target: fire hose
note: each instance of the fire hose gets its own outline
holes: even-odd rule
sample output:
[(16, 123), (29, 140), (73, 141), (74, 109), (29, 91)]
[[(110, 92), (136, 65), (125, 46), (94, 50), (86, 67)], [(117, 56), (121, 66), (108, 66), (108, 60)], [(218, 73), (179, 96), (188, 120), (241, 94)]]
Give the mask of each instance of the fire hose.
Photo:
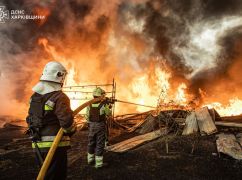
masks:
[[(51, 147), (50, 148), (46, 157), (38, 175), (37, 180), (44, 180), (44, 178), (51, 162), (57, 148), (63, 136), (64, 132), (62, 128), (61, 127), (57, 134), (55, 138)], [(73, 113), (74, 116), (78, 114), (81, 110), (90, 105), (99, 101), (103, 100), (104, 96), (100, 96), (102, 97), (96, 98), (86, 102), (77, 108)]]
[(140, 106), (152, 108), (156, 108), (157, 107), (146, 105), (135, 103), (130, 102), (126, 101), (123, 101), (115, 99), (115, 102), (119, 102), (122, 103), (135, 105)]
[(157, 108), (153, 106), (140, 104), (126, 101), (119, 100), (117, 99), (108, 98), (106, 99), (107, 103), (111, 103), (112, 104), (116, 102), (128, 104), (139, 106), (147, 107), (152, 108)]

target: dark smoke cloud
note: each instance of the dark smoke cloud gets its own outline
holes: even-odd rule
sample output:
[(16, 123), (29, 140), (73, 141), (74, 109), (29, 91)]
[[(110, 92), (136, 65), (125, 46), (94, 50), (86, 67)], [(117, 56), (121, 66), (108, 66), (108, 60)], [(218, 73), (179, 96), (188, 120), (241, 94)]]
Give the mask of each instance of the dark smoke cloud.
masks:
[[(236, 46), (235, 42), (241, 39), (241, 25), (228, 30), (218, 38), (218, 47), (221, 47), (220, 54), (209, 62), (206, 69), (203, 65), (200, 71), (194, 64), (203, 64), (204, 58), (198, 58), (198, 54), (204, 54), (204, 50), (196, 47), (191, 42), (193, 37), (190, 35), (196, 34), (200, 27), (217, 28), (219, 22), (225, 20), (222, 18), (231, 17), (242, 17), (242, 0), (236, 0), (137, 0), (115, 0), (108, 3), (104, 1), (96, 0), (47, 0), (43, 1), (33, 0), (1, 0), (0, 5), (4, 5), (8, 9), (23, 9), (29, 13), (33, 13), (36, 7), (45, 8), (50, 11), (47, 20), (43, 24), (33, 21), (26, 20), (16, 21), (10, 21), (0, 25), (0, 42), (1, 46), (0, 51), (0, 87), (3, 92), (7, 93), (6, 97), (1, 97), (11, 108), (14, 104), (18, 105), (19, 103), (28, 104), (28, 98), (31, 93), (31, 88), (38, 78), (45, 63), (54, 58), (45, 52), (42, 46), (38, 46), (38, 39), (44, 37), (48, 39), (51, 44), (55, 44), (56, 51), (60, 52), (65, 52), (65, 55), (71, 57), (77, 52), (89, 53), (90, 52), (98, 52), (98, 59), (100, 60), (98, 68), (107, 67), (112, 64), (116, 63), (118, 68), (114, 69), (123, 81), (128, 81), (136, 72), (145, 72), (147, 67), (154, 62), (154, 57), (158, 57), (168, 63), (173, 75), (173, 80), (182, 79), (189, 82), (189, 91), (200, 97), (199, 88), (210, 92), (208, 86), (213, 82), (221, 83), (221, 79), (229, 80), (226, 77), (231, 75), (229, 69), (240, 59), (241, 53), (235, 51)], [(107, 34), (113, 34), (119, 37), (120, 42), (125, 36), (123, 44), (129, 45), (128, 52), (120, 55), (120, 60), (113, 58), (113, 51), (118, 52), (123, 51), (122, 46), (117, 49), (108, 44)], [(124, 67), (129, 67), (129, 64), (133, 68), (128, 75), (122, 74)], [(232, 79), (236, 82), (230, 85), (233, 87), (237, 86), (236, 79)], [(135, 61), (132, 55), (137, 53)], [(78, 70), (78, 76), (83, 75)], [(189, 55), (189, 50), (194, 53)], [(130, 58), (125, 55), (128, 54)]]
[[(227, 80), (227, 75), (231, 65), (237, 60), (238, 54), (234, 51), (236, 39), (240, 39), (242, 35), (242, 1), (238, 0), (233, 1), (227, 0), (157, 0), (152, 0), (154, 1), (149, 1), (144, 5), (140, 5), (130, 8), (128, 3), (124, 3), (120, 8), (122, 13), (124, 11), (134, 12), (135, 16), (139, 19), (141, 15), (146, 21), (143, 35), (153, 38), (156, 43), (155, 47), (157, 52), (159, 52), (168, 61), (173, 72), (173, 78), (190, 78), (189, 87), (189, 91), (199, 98), (202, 95), (198, 92), (200, 88), (213, 95), (213, 90), (208, 87), (212, 84), (221, 83), (220, 79)], [(222, 20), (227, 17), (240, 17), (241, 23), (238, 23), (238, 26), (233, 27), (229, 30), (227, 30), (218, 38), (217, 43), (221, 50), (217, 56), (212, 59), (215, 62), (209, 61), (207, 63), (207, 67), (202, 68), (201, 70), (195, 73), (196, 68), (191, 65), (197, 61), (197, 64), (201, 63), (202, 59), (200, 61), (198, 56), (192, 56), (190, 61), (184, 54), (184, 50), (189, 51), (189, 49), (195, 48), (188, 43), (195, 37), (191, 37), (193, 26), (201, 24), (201, 28), (207, 26), (213, 30), (219, 20), (224, 21)], [(202, 49), (197, 49), (197, 52), (201, 50), (201, 56), (203, 53)], [(194, 30), (195, 32), (199, 30), (199, 28)], [(215, 66), (211, 65), (217, 62)], [(233, 86), (237, 86), (236, 82)]]
[(215, 18), (221, 16), (230, 15), (234, 15), (240, 13), (241, 13), (242, 4), (241, 0), (232, 0), (234, 1), (226, 0), (203, 0), (202, 3), (204, 11), (205, 16), (208, 17), (213, 17)]

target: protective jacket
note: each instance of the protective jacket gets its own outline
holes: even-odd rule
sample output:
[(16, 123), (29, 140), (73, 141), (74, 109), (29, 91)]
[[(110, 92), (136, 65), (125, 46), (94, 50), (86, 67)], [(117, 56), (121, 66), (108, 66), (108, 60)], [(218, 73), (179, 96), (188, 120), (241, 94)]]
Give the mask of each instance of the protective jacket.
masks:
[(96, 103), (91, 105), (87, 107), (86, 114), (86, 121), (87, 119), (88, 123), (95, 122), (104, 122), (106, 121), (106, 117), (111, 115), (111, 111), (109, 107), (109, 106), (110, 105), (105, 102), (98, 102), (100, 103)]
[[(66, 135), (62, 139), (58, 147), (66, 147), (70, 146), (70, 139), (67, 133), (72, 133), (76, 130), (76, 126), (73, 120), (73, 113), (70, 107), (70, 101), (68, 97), (61, 91), (55, 91), (43, 95), (35, 93), (31, 96), (30, 105), (28, 116), (26, 120), (29, 126), (33, 133), (33, 140), (36, 141), (39, 148), (50, 148), (56, 135), (61, 127), (63, 128)], [(32, 147), (35, 148), (35, 144), (32, 144)]]

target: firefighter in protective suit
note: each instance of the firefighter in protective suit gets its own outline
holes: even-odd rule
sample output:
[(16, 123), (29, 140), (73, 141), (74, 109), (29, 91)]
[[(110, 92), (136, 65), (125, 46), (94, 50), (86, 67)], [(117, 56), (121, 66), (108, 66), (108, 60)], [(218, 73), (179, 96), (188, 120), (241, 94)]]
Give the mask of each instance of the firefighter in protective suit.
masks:
[[(110, 105), (105, 101), (100, 101), (100, 102), (93, 104), (88, 107), (87, 108), (86, 117), (88, 124), (89, 128), (88, 143), (88, 148), (87, 161), (89, 165), (95, 163), (95, 168), (99, 168), (103, 167), (103, 157), (105, 145), (105, 143), (107, 139), (107, 130), (106, 123), (107, 117), (111, 115), (111, 105)], [(105, 91), (103, 90), (99, 87), (97, 87), (93, 92), (93, 93), (94, 98), (101, 97), (99, 96), (105, 95)]]
[(67, 173), (67, 149), (70, 148), (70, 137), (76, 130), (76, 125), (73, 119), (73, 112), (70, 107), (70, 101), (68, 97), (62, 92), (62, 88), (65, 77), (67, 72), (63, 65), (58, 62), (53, 61), (46, 64), (39, 82), (33, 88), (34, 93), (31, 97), (30, 101), (30, 105), (28, 115), (26, 119), (29, 127), (29, 134), (31, 134), (32, 140), (32, 146), (36, 155), (39, 164), (40, 166), (47, 154), (57, 134), (59, 129), (62, 127), (65, 133), (59, 145), (53, 158), (49, 168), (46, 174), (45, 179), (66, 179)]

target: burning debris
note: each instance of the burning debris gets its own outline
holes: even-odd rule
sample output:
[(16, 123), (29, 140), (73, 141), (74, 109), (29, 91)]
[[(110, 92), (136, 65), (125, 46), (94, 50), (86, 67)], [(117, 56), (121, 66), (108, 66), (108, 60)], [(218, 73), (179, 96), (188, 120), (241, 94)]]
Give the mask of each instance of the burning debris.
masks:
[[(179, 152), (195, 155), (199, 145), (203, 146), (200, 140), (208, 146), (210, 150), (200, 148), (212, 159), (209, 155), (220, 156), (226, 154), (241, 161), (241, 135), (242, 93), (241, 89), (242, 45), (242, 0), (195, 0), (114, 0), (109, 2), (97, 0), (73, 0), (69, 1), (59, 0), (47, 0), (43, 1), (31, 0), (1, 0), (0, 5), (0, 23), (0, 39), (0, 92), (0, 133), (7, 137), (9, 142), (5, 144), (5, 139), (1, 139), (4, 144), (0, 146), (0, 165), (4, 172), (8, 172), (8, 167), (17, 168), (28, 164), (20, 165), (13, 160), (4, 159), (15, 153), (24, 158), (31, 152), (28, 146), (29, 139), (21, 135), (25, 129), (22, 125), (27, 114), (27, 109), (32, 88), (38, 79), (45, 64), (50, 61), (58, 61), (67, 67), (68, 75), (62, 89), (71, 101), (71, 106), (73, 110), (92, 98), (93, 88), (100, 86), (105, 90), (112, 114), (107, 123), (112, 145), (106, 148), (110, 152), (119, 152), (134, 153), (139, 150), (152, 158), (152, 162), (159, 158), (178, 159), (182, 156)], [(82, 158), (86, 141), (80, 145), (80, 140), (84, 137), (78, 137), (74, 142), (75, 146), (70, 158), (72, 168)], [(36, 20), (20, 19), (5, 19), (8, 11), (42, 17), (44, 18)], [(75, 117), (80, 134), (86, 136), (87, 121), (83, 118), (86, 109)], [(157, 141), (157, 147), (151, 149), (157, 157), (151, 157), (152, 153), (143, 150)], [(35, 177), (32, 173), (38, 170), (28, 167), (31, 172), (27, 179)], [(175, 156), (171, 155), (173, 146), (178, 149)], [(6, 130), (14, 131), (12, 137)], [(84, 179), (91, 179), (87, 172)], [(169, 179), (174, 177), (173, 171), (172, 175), (164, 178)], [(142, 162), (139, 171), (144, 171)], [(82, 151), (82, 154), (76, 155), (76, 151)], [(128, 160), (135, 164), (133, 157)], [(165, 148), (161, 148), (159, 144), (164, 144)], [(179, 149), (180, 146), (190, 150)], [(13, 136), (19, 138), (12, 141)], [(190, 142), (191, 146), (187, 144), (186, 139)], [(218, 157), (216, 161), (222, 164)], [(161, 178), (157, 173), (155, 178)], [(149, 166), (161, 165), (156, 163)], [(130, 167), (136, 171), (137, 167)], [(191, 161), (190, 156), (185, 157)], [(181, 158), (181, 162), (187, 161)], [(146, 143), (155, 140), (151, 143)]]

